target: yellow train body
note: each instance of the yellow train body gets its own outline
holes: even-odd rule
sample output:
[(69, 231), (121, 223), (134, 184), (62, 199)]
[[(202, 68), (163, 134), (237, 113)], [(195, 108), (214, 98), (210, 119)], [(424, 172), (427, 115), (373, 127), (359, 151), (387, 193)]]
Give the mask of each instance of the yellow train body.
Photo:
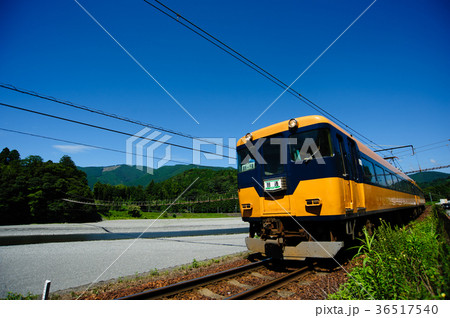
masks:
[(333, 257), (342, 246), (346, 237), (355, 235), (355, 226), (363, 224), (372, 218), (400, 213), (399, 211), (417, 211), (423, 208), (425, 202), (423, 194), (412, 180), (331, 121), (321, 116), (306, 116), (275, 124), (248, 134), (239, 140), (237, 145), (239, 165), (238, 170), (238, 188), (240, 207), (243, 220), (250, 223), (250, 236), (247, 240), (248, 249), (265, 254), (278, 253), (281, 258), (303, 259), (307, 257)]

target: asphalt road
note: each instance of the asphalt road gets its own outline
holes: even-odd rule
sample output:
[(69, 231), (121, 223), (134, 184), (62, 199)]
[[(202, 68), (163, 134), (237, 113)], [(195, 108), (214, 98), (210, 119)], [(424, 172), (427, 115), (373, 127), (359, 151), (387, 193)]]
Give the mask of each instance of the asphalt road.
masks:
[(248, 233), (248, 224), (244, 222), (239, 218), (218, 218), (216, 219), (180, 219), (144, 220), (128, 220), (106, 221), (96, 223), (74, 224), (39, 224), (27, 225), (5, 226), (0, 227), (0, 246), (31, 244), (46, 243), (102, 240), (173, 237), (211, 235)]
[[(190, 263), (195, 259), (199, 261), (245, 251), (247, 250), (244, 241), (247, 234), (235, 234), (231, 235), (221, 235), (170, 237), (139, 239), (103, 240), (0, 246), (0, 298), (5, 297), (9, 291), (25, 295), (29, 292), (35, 294), (41, 294), (45, 280), (52, 280), (51, 291), (59, 290), (130, 275)], [(21, 236), (32, 235), (50, 235), (54, 233), (58, 235), (73, 234), (77, 231), (85, 234), (104, 233), (104, 228), (113, 233), (133, 233), (145, 230), (152, 220), (145, 222), (129, 222), (137, 220), (99, 222), (94, 225), (40, 225), (16, 227), (17, 231), (13, 231), (12, 227), (1, 227), (0, 236), (10, 236), (14, 233), (21, 232)], [(201, 229), (205, 230), (224, 229), (232, 227), (247, 226), (241, 220), (231, 218), (224, 219), (159, 220), (148, 230), (158, 232), (167, 231), (168, 237), (171, 232), (196, 230)]]
[(80, 234), (133, 233), (145, 231), (149, 233), (154, 232), (168, 232), (181, 231), (204, 230), (234, 228), (248, 228), (248, 223), (243, 222), (240, 217), (228, 217), (226, 218), (185, 219), (160, 219), (118, 220), (89, 223), (39, 224), (22, 225), (0, 226), (0, 237), (22, 236), (43, 235), (65, 235)]

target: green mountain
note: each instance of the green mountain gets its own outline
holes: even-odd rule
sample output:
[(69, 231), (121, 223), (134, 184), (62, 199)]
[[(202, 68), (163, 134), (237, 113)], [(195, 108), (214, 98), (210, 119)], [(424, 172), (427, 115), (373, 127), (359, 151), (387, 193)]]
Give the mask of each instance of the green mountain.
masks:
[[(180, 212), (229, 212), (233, 213), (238, 211), (237, 192), (237, 174), (235, 169), (231, 168), (212, 168), (194, 168), (178, 174), (161, 182), (157, 182), (151, 181), (146, 187), (138, 186), (113, 185), (101, 183), (96, 183), (93, 189), (95, 199), (102, 201), (131, 202), (141, 202), (146, 201), (147, 205), (140, 207), (119, 207), (120, 211), (112, 211), (107, 208), (104, 209), (103, 214), (108, 215), (117, 215), (121, 211), (135, 217), (139, 216), (141, 209), (154, 212), (166, 210), (170, 206), (170, 211), (175, 213)], [(172, 207), (171, 203), (176, 203)]]
[(415, 180), (422, 189), (425, 194), (425, 197), (427, 201), (431, 199), (435, 201), (444, 198), (450, 198), (450, 174), (446, 173), (438, 172), (420, 172), (409, 176)]
[(86, 173), (89, 186), (93, 188), (94, 184), (98, 181), (105, 184), (116, 185), (122, 184), (129, 186), (134, 186), (141, 185), (145, 187), (152, 181), (157, 182), (162, 182), (187, 170), (199, 168), (217, 171), (227, 169), (231, 169), (233, 168), (213, 167), (200, 166), (191, 164), (189, 165), (181, 165), (165, 166), (153, 170), (153, 174), (147, 173), (145, 167), (143, 171), (141, 171), (134, 166), (124, 165), (120, 165), (105, 167), (78, 167), (78, 169)]
[(450, 175), (450, 174), (447, 173), (437, 172), (430, 171), (432, 172), (421, 172), (410, 175), (408, 176), (411, 177), (418, 185), (427, 183), (428, 184), (437, 180), (442, 179), (447, 179)]

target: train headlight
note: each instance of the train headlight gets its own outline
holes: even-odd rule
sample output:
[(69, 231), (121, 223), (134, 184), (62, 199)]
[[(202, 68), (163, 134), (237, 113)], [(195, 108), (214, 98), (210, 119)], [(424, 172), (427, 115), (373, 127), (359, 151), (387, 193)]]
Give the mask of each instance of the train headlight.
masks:
[(298, 127), (298, 123), (296, 119), (292, 118), (294, 119), (290, 119), (288, 123), (289, 130), (290, 129), (294, 129)]
[(244, 138), (246, 142), (247, 142), (251, 141), (253, 137), (251, 133), (247, 133)]

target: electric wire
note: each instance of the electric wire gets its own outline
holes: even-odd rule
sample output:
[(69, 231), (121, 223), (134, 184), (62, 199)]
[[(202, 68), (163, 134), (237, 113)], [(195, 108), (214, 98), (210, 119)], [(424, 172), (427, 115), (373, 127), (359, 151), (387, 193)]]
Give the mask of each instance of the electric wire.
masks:
[[(425, 148), (430, 146), (439, 144), (443, 143), (447, 143), (450, 142), (450, 139), (446, 139), (444, 140), (440, 140), (442, 141), (435, 142), (428, 144), (417, 147), (414, 147), (414, 148), (415, 153), (417, 149), (420, 149)], [(397, 153), (397, 154), (404, 155), (402, 154), (407, 152), (409, 151), (402, 150)], [(439, 147), (444, 147), (447, 145), (443, 145)], [(439, 148), (438, 146), (437, 148)], [(423, 149), (422, 151), (424, 151)]]
[[(415, 154), (420, 153), (432, 150), (443, 148), (448, 146), (448, 144), (444, 145), (443, 145), (430, 148), (421, 150), (420, 151), (416, 151), (414, 155), (417, 155)], [(401, 154), (396, 157), (400, 158), (404, 158), (410, 156), (406, 154)]]
[(434, 170), (438, 170), (445, 169), (450, 167), (450, 165), (444, 165), (442, 166), (427, 168), (416, 170), (405, 172), (405, 174), (410, 174), (414, 173), (430, 171)]
[(147, 127), (162, 131), (183, 137), (187, 138), (194, 139), (219, 146), (231, 149), (235, 149), (235, 148), (221, 144), (216, 143), (201, 138), (177, 131), (170, 129), (158, 126), (148, 123), (129, 118), (115, 114), (105, 112), (99, 109), (94, 108), (73, 103), (69, 101), (58, 99), (52, 96), (48, 96), (37, 92), (17, 87), (13, 85), (4, 83), (0, 83), (0, 87), (20, 93), (57, 103), (74, 108), (85, 111), (112, 118), (118, 120), (131, 123), (145, 127)]
[(234, 160), (238, 158), (232, 157), (222, 154), (222, 155), (208, 151), (199, 149), (195, 149), (191, 147), (181, 145), (172, 143), (165, 141), (165, 142), (158, 140), (142, 136), (137, 136), (134, 134), (121, 131), (105, 127), (87, 123), (67, 118), (36, 111), (24, 108), (17, 106), (9, 105), (11, 104), (0, 103), (0, 106), (6, 107), (27, 112), (47, 117), (69, 122), (85, 126), (102, 130), (141, 139), (146, 140), (157, 142), (163, 144), (169, 145), (180, 148), (196, 151), (226, 158), (232, 159)]
[[(310, 107), (324, 115), (331, 117), (346, 128), (372, 144), (372, 147), (377, 148), (383, 148), (367, 137), (363, 135), (315, 103), (298, 92), (275, 76), (241, 54), (220, 40), (189, 20), (173, 10), (158, 0), (153, 0), (158, 4), (171, 12), (174, 16), (146, 0), (142, 0), (154, 8), (187, 28), (201, 37), (214, 45), (241, 62), (246, 65), (284, 89), (292, 95), (296, 97)], [(188, 25), (180, 20), (186, 21), (189, 25)], [(200, 30), (198, 32), (194, 29)]]
[[(76, 145), (88, 147), (96, 149), (103, 150), (120, 153), (134, 155), (134, 153), (132, 153), (125, 151), (106, 147), (89, 144), (78, 142), (57, 138), (26, 132), (9, 129), (0, 127), (0, 130), (3, 131), (18, 134), (35, 137), (38, 138), (50, 140), (67, 143)], [(175, 160), (169, 159), (170, 162), (174, 162), (184, 164), (192, 164), (191, 162)], [(143, 158), (150, 159), (159, 159), (161, 160), (166, 158), (164, 158), (154, 156), (150, 157), (143, 154)]]

